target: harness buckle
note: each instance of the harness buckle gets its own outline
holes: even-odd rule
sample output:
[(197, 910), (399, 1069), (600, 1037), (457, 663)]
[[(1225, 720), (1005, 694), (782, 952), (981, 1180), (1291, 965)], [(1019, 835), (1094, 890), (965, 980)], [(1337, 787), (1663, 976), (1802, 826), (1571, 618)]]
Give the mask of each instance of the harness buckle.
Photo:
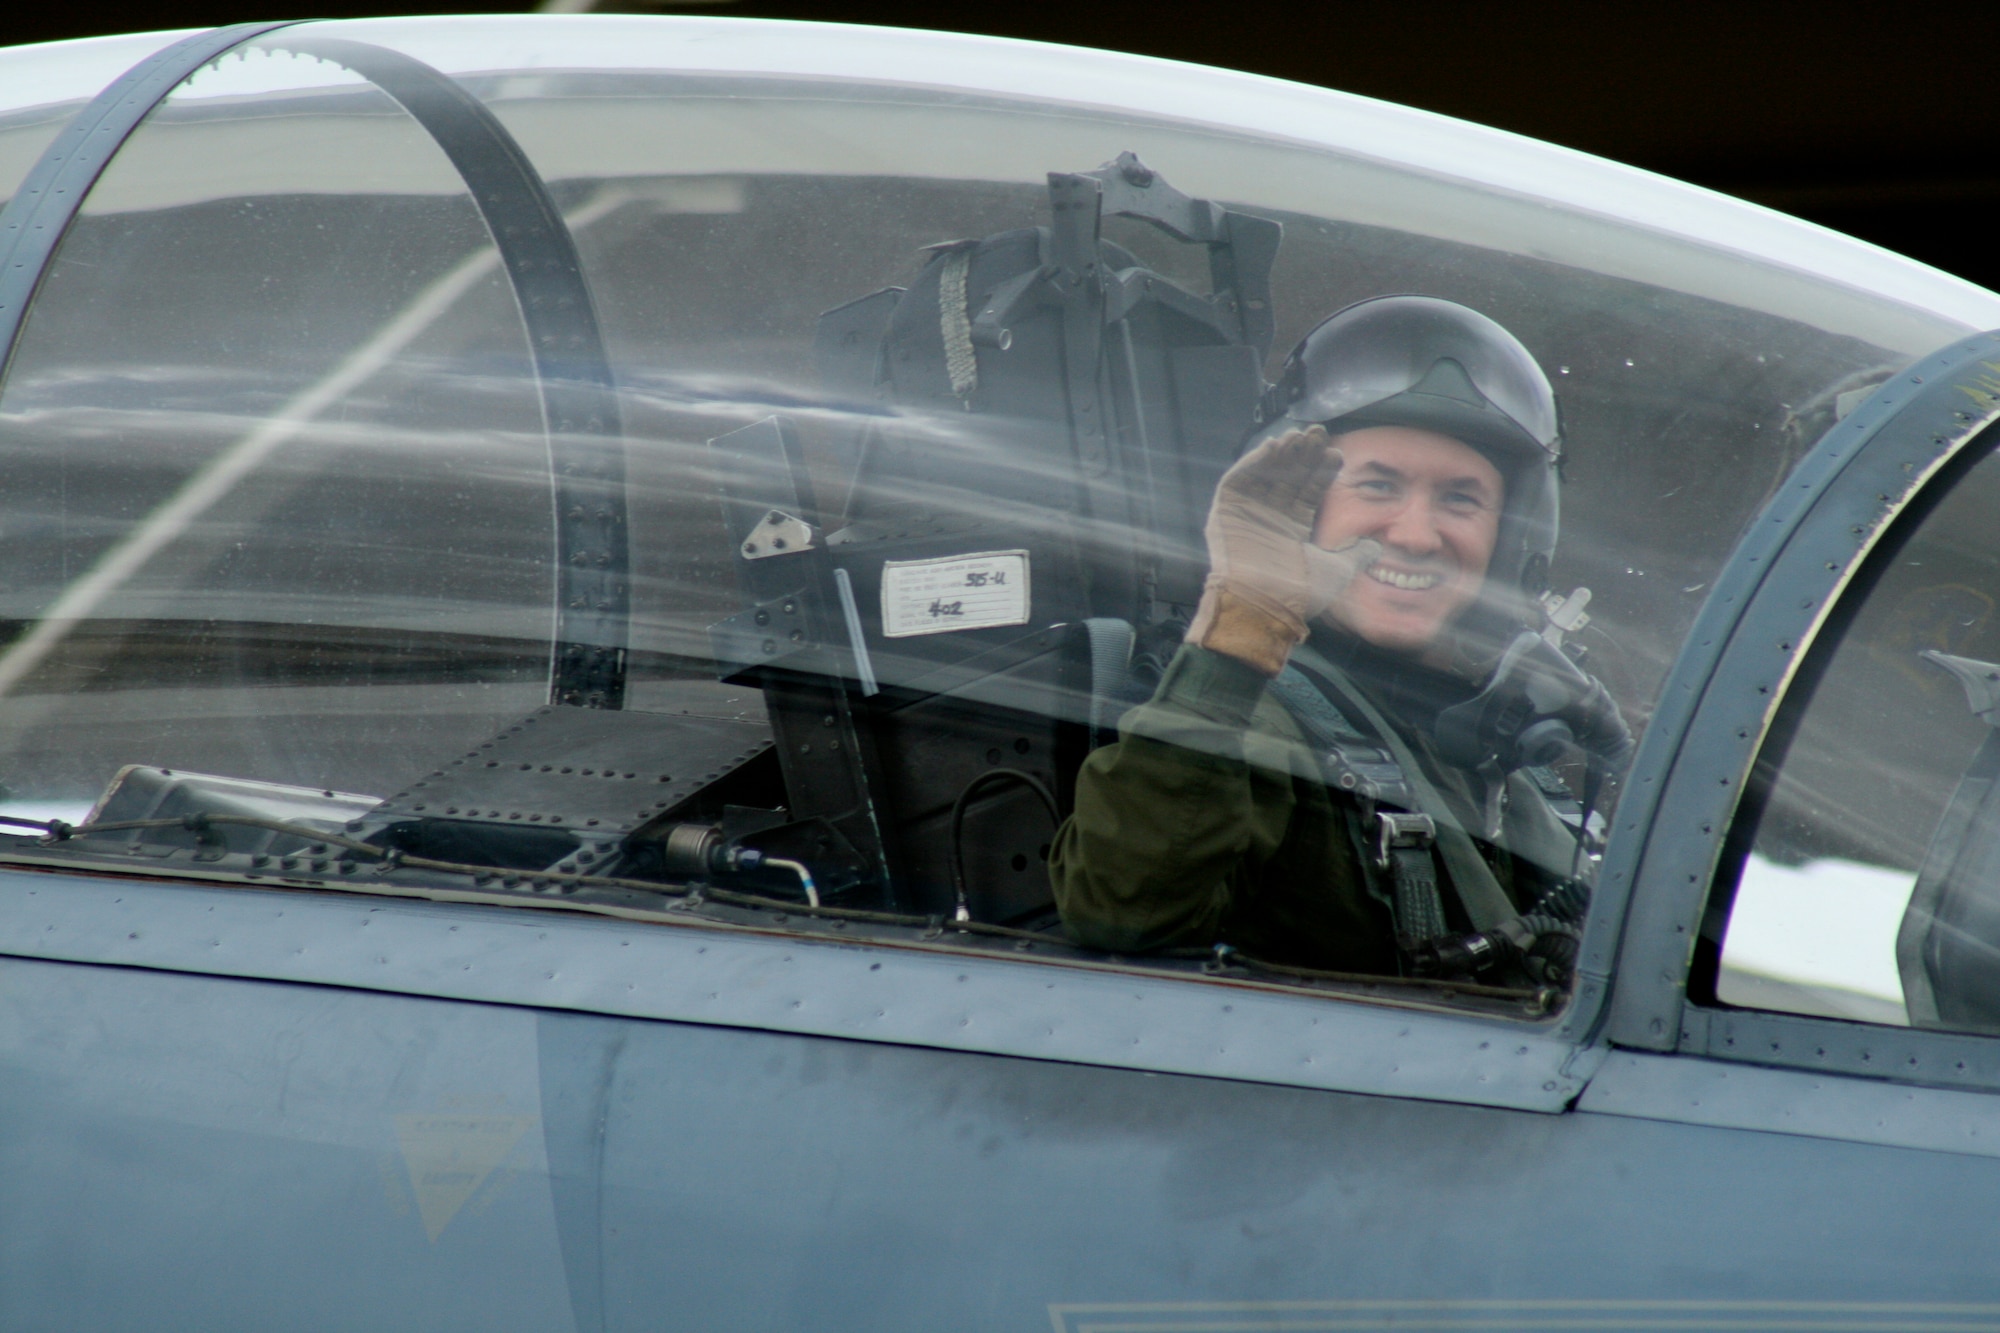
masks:
[(1426, 850), (1435, 842), (1436, 826), (1433, 818), (1425, 814), (1388, 811), (1378, 811), (1373, 818), (1377, 838), (1376, 859), (1377, 867), (1386, 869), (1391, 866), (1394, 851), (1403, 849)]

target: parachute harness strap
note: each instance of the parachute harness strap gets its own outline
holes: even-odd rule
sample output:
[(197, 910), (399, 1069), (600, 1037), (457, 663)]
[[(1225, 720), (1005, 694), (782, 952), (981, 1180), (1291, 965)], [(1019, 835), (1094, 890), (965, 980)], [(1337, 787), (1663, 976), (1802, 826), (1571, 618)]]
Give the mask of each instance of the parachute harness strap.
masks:
[[(1517, 911), (1442, 796), (1425, 777), (1417, 761), (1390, 725), (1359, 691), (1352, 688), (1338, 670), (1310, 648), (1302, 645), (1291, 654), (1301, 684), (1331, 705), (1335, 696), (1376, 734), (1372, 739), (1387, 748), (1413, 798), (1408, 807), (1430, 814), (1437, 823), (1436, 849), (1450, 878), (1452, 890), (1475, 929), (1487, 929), (1513, 917)], [(1310, 733), (1318, 729), (1301, 718)], [(1279, 689), (1281, 699), (1287, 698), (1287, 690)]]
[(1435, 823), (1428, 815), (1378, 810), (1372, 820), (1377, 840), (1376, 867), (1389, 872), (1392, 888), (1392, 909), (1399, 946), (1407, 953), (1447, 932), (1433, 854), (1436, 835)]
[(1302, 671), (1289, 666), (1270, 686), (1316, 745), (1330, 784), (1357, 797), (1363, 805), (1365, 834), (1373, 838), (1373, 869), (1385, 873), (1389, 884), (1389, 901), (1398, 947), (1407, 954), (1448, 930), (1434, 856), (1438, 826), (1428, 813), (1382, 808), (1378, 803), (1415, 807), (1417, 803), (1396, 757), (1370, 742)]

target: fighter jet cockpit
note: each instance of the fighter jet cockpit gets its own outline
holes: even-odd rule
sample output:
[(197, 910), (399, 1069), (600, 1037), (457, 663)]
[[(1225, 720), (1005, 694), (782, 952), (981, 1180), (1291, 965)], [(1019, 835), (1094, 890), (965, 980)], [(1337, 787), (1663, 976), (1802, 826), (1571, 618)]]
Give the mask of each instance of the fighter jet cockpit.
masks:
[[(1884, 377), (1966, 332), (1945, 278), (1842, 242), (1823, 264), (1783, 225), (1676, 185), (1493, 133), (1355, 101), (1337, 114), (1281, 85), (1205, 70), (1179, 93), (1052, 51), (1039, 83), (977, 57), (910, 68), (839, 32), (596, 19), (297, 23), (254, 36), (167, 92), (95, 177), (33, 287), (0, 388), (0, 859), (8, 864), (769, 932), (1537, 1015), (1561, 1008), (1629, 759), (1724, 558), (1804, 454)], [(0, 191), (15, 192), (98, 79), (74, 53), (76, 93), (45, 69), (34, 101), (0, 115)]]

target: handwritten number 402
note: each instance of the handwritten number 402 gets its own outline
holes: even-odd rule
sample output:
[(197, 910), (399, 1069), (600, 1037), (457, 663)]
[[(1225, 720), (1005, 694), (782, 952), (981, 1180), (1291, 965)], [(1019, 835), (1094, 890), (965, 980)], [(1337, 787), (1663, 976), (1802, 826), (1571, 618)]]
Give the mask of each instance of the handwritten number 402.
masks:
[[(1003, 571), (973, 571), (965, 574), (965, 586), (975, 588), (1006, 586), (1008, 572)], [(927, 614), (933, 618), (956, 617), (965, 615), (963, 600), (946, 600), (939, 598), (933, 600), (927, 608)]]

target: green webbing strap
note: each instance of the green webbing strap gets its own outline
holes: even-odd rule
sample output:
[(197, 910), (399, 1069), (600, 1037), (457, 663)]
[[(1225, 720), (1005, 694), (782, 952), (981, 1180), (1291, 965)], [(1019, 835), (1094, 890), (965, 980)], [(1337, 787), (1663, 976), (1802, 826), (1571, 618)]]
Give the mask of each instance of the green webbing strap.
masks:
[(1324, 732), (1327, 743), (1348, 739), (1366, 742), (1368, 738), (1328, 700), (1320, 688), (1294, 666), (1288, 665), (1268, 686), (1299, 722), (1315, 725)]
[(1437, 845), (1459, 900), (1475, 931), (1484, 932), (1516, 917), (1519, 913), (1475, 846), (1399, 734), (1375, 708), (1335, 667), (1303, 644), (1292, 652), (1291, 660), (1324, 689), (1339, 696), (1337, 706), (1347, 709), (1369, 728), (1394, 757), (1416, 797), (1420, 812), (1430, 815), (1437, 825)]
[[(1447, 928), (1433, 856), (1435, 821), (1426, 819), (1422, 837), (1398, 836), (1385, 826), (1357, 827), (1358, 849), (1364, 860), (1378, 863), (1388, 874), (1388, 899), (1399, 947), (1406, 953), (1446, 933)], [(1399, 809), (1415, 804), (1413, 790), (1398, 770), (1391, 784), (1381, 784), (1382, 771), (1394, 762), (1327, 699), (1323, 690), (1295, 666), (1288, 666), (1268, 686), (1315, 743), (1339, 753), (1341, 764), (1353, 766), (1352, 745), (1361, 744), (1386, 761), (1368, 765), (1376, 782), (1368, 789), (1371, 795)], [(1397, 820), (1396, 811), (1379, 811), (1376, 820)]]

